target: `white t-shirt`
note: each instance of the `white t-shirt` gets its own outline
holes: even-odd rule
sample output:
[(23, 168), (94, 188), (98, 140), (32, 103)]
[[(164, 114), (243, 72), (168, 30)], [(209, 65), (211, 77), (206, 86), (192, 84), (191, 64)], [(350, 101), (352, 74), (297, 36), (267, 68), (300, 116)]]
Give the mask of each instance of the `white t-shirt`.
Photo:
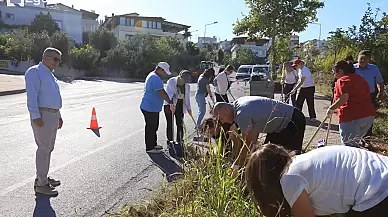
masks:
[(306, 67), (304, 66), (299, 70), (298, 75), (300, 79), (303, 77), (305, 77), (305, 80), (303, 84), (302, 83), (302, 88), (312, 87), (315, 86), (314, 83), (310, 70)]
[(285, 198), (291, 207), (304, 189), (307, 191), (313, 207), (315, 215), (328, 215), (336, 213), (347, 213), (351, 208), (356, 211), (361, 212), (371, 208), (383, 201), (388, 195), (388, 157), (361, 149), (343, 146), (328, 146), (316, 149), (304, 154), (295, 157), (286, 173), (281, 179), (281, 185)]
[(214, 82), (216, 82), (215, 88), (215, 92), (218, 94), (222, 95), (226, 95), (228, 90), (229, 82), (228, 78), (225, 72), (221, 72), (215, 77)]
[(287, 84), (295, 84), (297, 81), (298, 77), (298, 73), (294, 70), (293, 70), (289, 72), (285, 72), (285, 81), (283, 81)]

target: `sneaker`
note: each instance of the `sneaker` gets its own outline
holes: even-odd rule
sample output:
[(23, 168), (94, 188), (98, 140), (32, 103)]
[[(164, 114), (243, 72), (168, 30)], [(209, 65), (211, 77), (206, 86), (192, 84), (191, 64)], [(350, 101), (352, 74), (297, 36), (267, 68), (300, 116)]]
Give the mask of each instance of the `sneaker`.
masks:
[(159, 145), (157, 145), (153, 148), (159, 150), (163, 149), (163, 147)]
[(54, 197), (58, 196), (58, 191), (56, 191), (54, 187), (49, 184), (42, 186), (36, 186), (35, 191), (37, 193), (49, 196)]
[[(48, 177), (48, 181), (51, 186), (55, 188), (56, 187), (60, 186), (61, 184), (60, 180), (56, 180), (52, 178)], [(36, 188), (38, 179), (35, 179), (34, 188)]]
[(157, 149), (153, 148), (155, 149), (148, 150), (145, 152), (155, 154), (161, 153), (164, 151), (161, 149)]

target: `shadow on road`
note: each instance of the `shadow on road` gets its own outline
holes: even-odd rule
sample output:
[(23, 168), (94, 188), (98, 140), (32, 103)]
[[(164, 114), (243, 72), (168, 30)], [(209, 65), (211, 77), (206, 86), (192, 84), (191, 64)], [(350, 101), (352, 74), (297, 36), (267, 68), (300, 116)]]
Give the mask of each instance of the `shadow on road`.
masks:
[(148, 153), (149, 156), (156, 166), (158, 166), (166, 175), (168, 183), (169, 182), (171, 182), (175, 180), (181, 175), (182, 175), (182, 169), (180, 165), (164, 153), (152, 154), (154, 153)]
[[(317, 120), (316, 121), (312, 121), (306, 120), (306, 125), (310, 126), (319, 127), (321, 123), (321, 121)], [(330, 128), (331, 131), (339, 131), (339, 125), (331, 123)], [(328, 123), (327, 122), (323, 124), (322, 128), (323, 130), (327, 130), (328, 126)]]
[(56, 217), (56, 213), (54, 209), (52, 208), (50, 200), (51, 198), (52, 197), (40, 194), (36, 194), (36, 198), (35, 201), (36, 201), (33, 217)]

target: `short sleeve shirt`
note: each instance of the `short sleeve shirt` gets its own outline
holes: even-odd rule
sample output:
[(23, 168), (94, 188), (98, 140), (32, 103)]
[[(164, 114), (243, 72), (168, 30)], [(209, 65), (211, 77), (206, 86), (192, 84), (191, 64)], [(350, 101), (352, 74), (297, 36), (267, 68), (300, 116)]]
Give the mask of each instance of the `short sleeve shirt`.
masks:
[(309, 69), (305, 66), (304, 66), (299, 70), (298, 75), (299, 79), (300, 78), (304, 77), (305, 79), (304, 83), (302, 84), (302, 88), (313, 87), (315, 86), (312, 76), (312, 75)]
[(334, 101), (338, 100), (339, 97), (343, 94), (348, 94), (349, 98), (347, 102), (338, 109), (338, 115), (340, 123), (347, 122), (359, 119), (366, 117), (375, 115), (375, 109), (372, 103), (370, 96), (369, 87), (366, 81), (360, 76), (354, 73), (353, 74), (349, 74), (338, 79), (335, 84), (334, 93)]
[(207, 92), (206, 86), (210, 84), (210, 81), (208, 77), (204, 76), (202, 75), (204, 74), (201, 74), (198, 79), (197, 86), (197, 93), (200, 94), (206, 94)]
[(368, 64), (364, 69), (361, 68), (358, 63), (353, 65), (355, 69), (357, 74), (364, 78), (366, 80), (368, 84), (370, 89), (370, 93), (372, 93), (376, 91), (376, 84), (379, 84), (384, 82), (384, 80), (379, 69), (376, 65), (372, 64)]
[(163, 89), (164, 87), (163, 82), (159, 76), (154, 72), (151, 72), (146, 78), (145, 82), (144, 93), (141, 101), (140, 108), (146, 111), (151, 112), (161, 112), (163, 105), (163, 99), (158, 91)]
[(252, 129), (256, 133), (268, 133), (279, 132), (287, 127), (292, 117), (294, 111), (294, 107), (276, 100), (270, 99), (265, 97), (253, 96), (244, 96), (246, 97), (241, 97), (234, 102), (233, 105), (235, 109), (235, 121), (240, 128), (242, 132), (246, 132), (248, 129)]
[(335, 145), (337, 146), (328, 146), (316, 149), (304, 154), (295, 157), (280, 182), (284, 196), (291, 208), (304, 189), (307, 192), (313, 207), (316, 216), (328, 215), (336, 213), (347, 213), (351, 208), (356, 211), (361, 212), (371, 208), (385, 199), (388, 195), (388, 157), (376, 154), (372, 152), (357, 148)]

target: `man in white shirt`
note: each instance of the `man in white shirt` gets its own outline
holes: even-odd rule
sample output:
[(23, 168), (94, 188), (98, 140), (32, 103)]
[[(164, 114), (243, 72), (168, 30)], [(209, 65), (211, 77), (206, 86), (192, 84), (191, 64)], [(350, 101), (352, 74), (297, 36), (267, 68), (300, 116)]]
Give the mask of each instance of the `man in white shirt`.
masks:
[(233, 66), (228, 65), (225, 69), (225, 70), (218, 74), (214, 80), (215, 91), (216, 101), (219, 102), (224, 102), (229, 103), (228, 96), (227, 98), (227, 93), (229, 89), (231, 84), (228, 77), (234, 70)]
[(304, 102), (306, 99), (308, 108), (310, 120), (314, 121), (316, 119), (316, 115), (314, 102), (315, 86), (310, 70), (305, 66), (303, 61), (299, 59), (295, 60), (294, 61), (292, 67), (294, 67), (298, 70), (298, 74), (299, 80), (297, 84), (291, 92), (291, 94), (297, 91), (298, 88), (300, 88), (299, 94), (296, 101), (296, 107), (301, 110), (302, 110)]

